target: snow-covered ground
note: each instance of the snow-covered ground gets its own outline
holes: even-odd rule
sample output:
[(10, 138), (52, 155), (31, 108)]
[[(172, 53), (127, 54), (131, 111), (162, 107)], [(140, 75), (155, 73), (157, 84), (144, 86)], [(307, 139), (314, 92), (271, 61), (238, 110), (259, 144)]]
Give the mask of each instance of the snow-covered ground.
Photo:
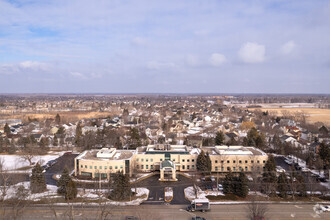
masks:
[[(111, 205), (119, 205), (123, 206), (128, 205), (137, 205), (141, 204), (144, 200), (147, 200), (149, 194), (149, 190), (145, 188), (137, 188), (137, 192), (136, 196), (141, 198), (139, 198), (131, 201), (124, 202), (120, 202), (114, 201), (108, 199), (104, 196), (106, 191), (107, 190), (101, 190), (97, 191), (93, 189), (84, 189), (78, 188), (77, 198), (82, 198), (90, 200), (97, 200), (100, 198), (107, 200), (106, 204)], [(30, 182), (21, 182), (8, 188), (5, 198), (5, 200), (10, 199), (15, 197), (15, 193), (20, 186), (24, 186), (24, 188), (28, 190), (28, 195), (27, 200), (35, 201), (39, 201), (44, 198), (58, 198), (63, 197), (57, 194), (57, 187), (52, 185), (47, 185), (47, 191), (46, 191), (42, 193), (31, 194), (29, 190), (30, 184)], [(134, 190), (136, 189), (132, 188), (132, 192), (136, 191)]]
[[(25, 167), (30, 166), (29, 162), (21, 157), (20, 155), (0, 155), (0, 160), (2, 160), (4, 165), (3, 169), (6, 170), (10, 171), (18, 169)], [(49, 152), (49, 154), (47, 155), (35, 156), (32, 160), (32, 162), (37, 163), (38, 161), (41, 165), (45, 165), (48, 161), (53, 160), (57, 158), (63, 154), (63, 152)]]
[(198, 186), (197, 189), (197, 197), (196, 197), (194, 189), (192, 186), (191, 186), (184, 189), (185, 197), (190, 201), (197, 198), (206, 198), (206, 196), (224, 196), (224, 194), (222, 192), (218, 191), (210, 191), (212, 190), (202, 191)]

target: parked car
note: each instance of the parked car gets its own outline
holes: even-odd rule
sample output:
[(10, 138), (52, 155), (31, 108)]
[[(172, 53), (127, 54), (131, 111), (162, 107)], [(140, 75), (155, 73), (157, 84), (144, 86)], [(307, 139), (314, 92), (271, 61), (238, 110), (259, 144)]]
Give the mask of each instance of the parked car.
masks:
[(192, 217), (192, 220), (206, 220), (206, 219), (202, 217), (196, 216), (197, 217)]
[(276, 171), (280, 173), (283, 172), (285, 172), (285, 168), (284, 170), (281, 166), (276, 166)]
[(208, 190), (212, 190), (212, 187), (209, 185), (207, 185), (206, 188)]
[(218, 189), (219, 191), (223, 191), (223, 187), (222, 184), (218, 184)]
[(65, 152), (64, 155), (72, 155), (72, 152)]
[(139, 220), (138, 217), (132, 216), (127, 216), (126, 215), (125, 220)]
[(210, 179), (213, 183), (214, 182), (216, 181), (214, 176), (211, 176)]

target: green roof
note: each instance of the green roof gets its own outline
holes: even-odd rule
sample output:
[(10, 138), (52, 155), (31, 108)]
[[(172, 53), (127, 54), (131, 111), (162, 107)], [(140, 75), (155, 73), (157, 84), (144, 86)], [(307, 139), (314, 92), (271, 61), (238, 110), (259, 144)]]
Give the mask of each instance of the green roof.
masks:
[(169, 167), (174, 168), (174, 163), (172, 161), (168, 160), (164, 160), (161, 164), (160, 168), (162, 168)]

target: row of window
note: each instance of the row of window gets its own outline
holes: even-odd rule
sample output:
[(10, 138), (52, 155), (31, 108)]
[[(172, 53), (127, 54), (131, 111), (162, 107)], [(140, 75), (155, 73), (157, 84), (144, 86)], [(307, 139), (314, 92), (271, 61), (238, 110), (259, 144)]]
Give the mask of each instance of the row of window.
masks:
[[(242, 161), (240, 160), (237, 162), (240, 164), (242, 164)], [(236, 163), (236, 160), (233, 160), (232, 163)], [(219, 161), (222, 163), (224, 163), (224, 160)], [(246, 165), (248, 162), (248, 160), (245, 160)], [(254, 160), (249, 161), (252, 163), (254, 163)], [(218, 160), (215, 160), (215, 163), (218, 163)], [(230, 163), (230, 160), (227, 160), (227, 163)], [(257, 161), (258, 165), (260, 162), (258, 159)], [(264, 165), (266, 162), (264, 159), (263, 161)]]
[[(191, 162), (194, 162), (196, 160), (192, 159), (191, 158)], [(182, 159), (182, 162), (186, 162), (185, 161), (185, 159)], [(187, 159), (186, 161), (189, 162), (190, 162), (190, 159)], [(174, 159), (173, 161), (175, 161)]]
[[(149, 161), (148, 157), (146, 160), (145, 158), (145, 162), (148, 162)], [(144, 162), (144, 160), (142, 157), (140, 161), (143, 162)], [(150, 162), (153, 162), (153, 160), (154, 159), (150, 158)], [(138, 159), (137, 157), (136, 162), (139, 162), (139, 158)], [(159, 160), (162, 161), (162, 158)]]
[[(144, 169), (144, 165), (138, 166), (140, 165), (136, 165), (136, 168), (138, 169), (142, 168), (140, 169)], [(145, 169), (149, 169), (149, 165), (145, 165)], [(153, 165), (150, 165), (150, 169), (152, 170), (153, 169)]]
[[(188, 171), (190, 169), (190, 165), (187, 165), (186, 169), (187, 167)], [(191, 165), (191, 169), (194, 169), (196, 167), (193, 165)], [(182, 165), (182, 169), (185, 169), (185, 165)]]
[[(94, 169), (103, 169), (104, 167), (105, 170), (108, 169), (108, 166), (94, 166)], [(118, 166), (113, 166), (109, 166), (109, 169), (114, 169), (112, 168), (117, 169), (118, 169)], [(87, 165), (83, 166), (85, 165), (81, 165), (81, 168), (88, 168), (88, 166)], [(93, 169), (93, 166), (89, 166), (89, 169)], [(122, 165), (119, 166), (121, 170), (123, 167), (123, 165)]]

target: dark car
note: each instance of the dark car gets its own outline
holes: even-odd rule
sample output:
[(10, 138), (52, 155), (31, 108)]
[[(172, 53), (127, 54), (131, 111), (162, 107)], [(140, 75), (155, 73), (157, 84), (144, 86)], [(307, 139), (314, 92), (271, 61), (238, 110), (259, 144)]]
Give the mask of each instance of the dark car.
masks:
[(72, 155), (72, 152), (65, 152), (64, 155)]
[(205, 218), (196, 216), (197, 217), (192, 217), (192, 220), (207, 220)]
[(139, 220), (137, 217), (133, 216), (127, 216), (126, 215), (125, 220)]

